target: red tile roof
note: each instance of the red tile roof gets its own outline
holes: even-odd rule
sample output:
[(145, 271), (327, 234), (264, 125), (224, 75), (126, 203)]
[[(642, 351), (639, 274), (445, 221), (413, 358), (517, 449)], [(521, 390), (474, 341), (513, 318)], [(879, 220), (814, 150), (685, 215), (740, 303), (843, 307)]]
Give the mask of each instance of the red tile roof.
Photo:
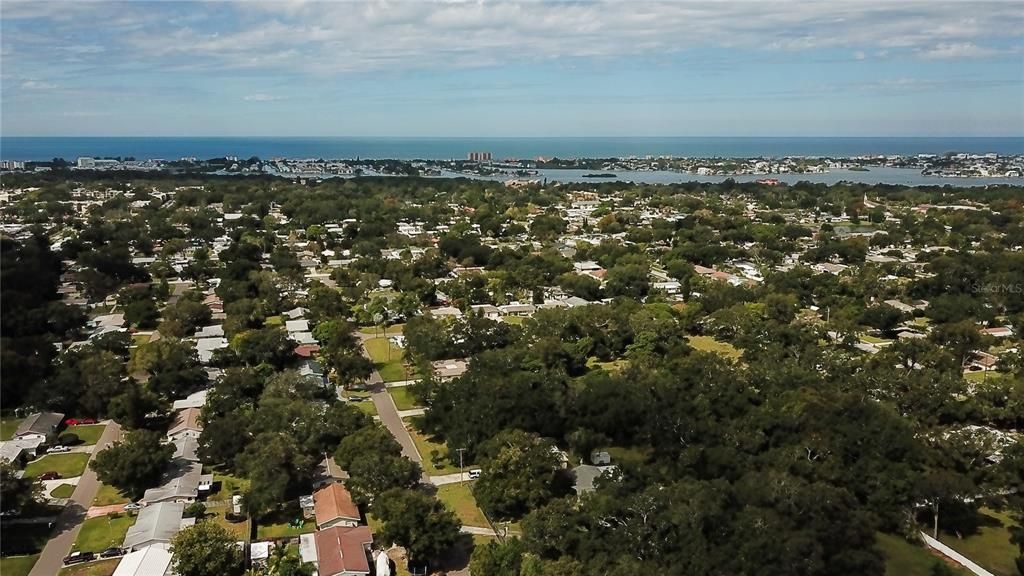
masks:
[(325, 486), (313, 494), (314, 502), (314, 509), (317, 526), (322, 526), (340, 518), (350, 519), (356, 522), (360, 521), (360, 514), (357, 506), (354, 502), (351, 495), (341, 483), (334, 482)]
[(315, 344), (305, 344), (295, 347), (294, 353), (299, 356), (304, 358), (308, 358), (312, 356), (312, 354), (320, 350), (320, 346)]
[(317, 531), (314, 535), (318, 562), (318, 575), (323, 576), (333, 576), (347, 572), (370, 573), (369, 561), (364, 547), (373, 543), (372, 531), (366, 526), (347, 527), (337, 526), (324, 530)]

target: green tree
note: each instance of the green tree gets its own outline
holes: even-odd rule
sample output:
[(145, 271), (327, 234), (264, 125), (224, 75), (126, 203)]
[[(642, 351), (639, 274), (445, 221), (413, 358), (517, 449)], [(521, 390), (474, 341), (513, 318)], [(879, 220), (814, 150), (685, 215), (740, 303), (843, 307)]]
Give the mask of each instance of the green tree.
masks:
[(480, 449), (483, 460), (481, 478), (476, 482), (473, 491), (478, 503), (492, 518), (520, 518), (529, 510), (541, 506), (553, 498), (567, 493), (570, 484), (551, 442), (543, 440), (536, 435), (514, 430), (501, 432)]
[(36, 501), (42, 494), (42, 486), (39, 480), (31, 477), (23, 476), (19, 477), (18, 470), (13, 464), (5, 460), (0, 460), (0, 511), (5, 513), (16, 512)]
[(96, 473), (100, 480), (119, 489), (134, 500), (142, 497), (145, 490), (158, 485), (162, 475), (170, 463), (174, 450), (172, 445), (163, 443), (163, 433), (146, 430), (137, 430), (126, 432), (123, 440), (116, 442), (110, 447), (97, 453), (89, 465)]
[(377, 532), (380, 542), (397, 544), (407, 549), (410, 558), (415, 561), (434, 560), (438, 558), (454, 545), (459, 536), (461, 524), (452, 512), (447, 509), (443, 503), (428, 495), (417, 491), (402, 489), (392, 489), (382, 493), (374, 502), (373, 507), (374, 516), (383, 522), (383, 527)]
[(222, 526), (212, 522), (200, 522), (182, 530), (172, 538), (170, 550), (173, 556), (172, 562), (176, 574), (180, 576), (206, 576), (215, 574), (226, 576), (240, 576), (244, 570), (242, 553), (235, 541), (235, 536)]

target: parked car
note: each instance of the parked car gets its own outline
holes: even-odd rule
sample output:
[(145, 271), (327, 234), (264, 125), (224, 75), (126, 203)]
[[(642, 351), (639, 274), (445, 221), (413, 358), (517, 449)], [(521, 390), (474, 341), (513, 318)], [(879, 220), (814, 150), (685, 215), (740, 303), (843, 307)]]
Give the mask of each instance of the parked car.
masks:
[(143, 507), (141, 504), (132, 502), (134, 503), (125, 504), (124, 509), (126, 511), (132, 511), (139, 510)]
[(78, 420), (78, 425), (90, 425), (95, 424), (98, 422), (93, 418), (84, 418)]
[(53, 480), (60, 479), (62, 476), (58, 472), (54, 471), (47, 471), (40, 475), (39, 478), (41, 480)]
[(95, 554), (91, 552), (86, 552), (78, 551), (80, 552), (75, 552), (64, 558), (64, 565), (70, 565), (77, 564), (91, 561), (95, 559)]
[(57, 445), (48, 449), (47, 453), (66, 453), (71, 451), (70, 447), (62, 445)]
[(481, 477), (482, 471), (481, 469), (471, 469), (469, 472), (468, 477), (471, 479), (477, 479)]
[(74, 426), (79, 424), (79, 420), (74, 418), (68, 418), (64, 420), (64, 424), (67, 426)]
[(112, 558), (120, 556), (124, 553), (122, 549), (117, 547), (112, 547), (103, 551), (99, 554), (100, 558)]

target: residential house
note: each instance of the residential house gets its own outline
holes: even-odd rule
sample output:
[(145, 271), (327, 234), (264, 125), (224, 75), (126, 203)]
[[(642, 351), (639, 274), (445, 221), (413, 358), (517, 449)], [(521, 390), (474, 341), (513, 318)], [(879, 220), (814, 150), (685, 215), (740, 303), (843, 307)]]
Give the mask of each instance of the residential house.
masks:
[(168, 439), (174, 441), (183, 436), (188, 436), (199, 439), (198, 438), (203, 428), (199, 421), (201, 409), (196, 407), (189, 407), (176, 413), (175, 419), (167, 434)]
[(468, 363), (464, 360), (452, 359), (454, 360), (444, 360), (433, 362), (432, 365), (435, 375), (442, 381), (447, 381), (455, 378), (465, 373), (468, 367)]
[(336, 526), (358, 526), (361, 517), (358, 507), (353, 500), (351, 495), (342, 483), (334, 482), (323, 487), (313, 493), (315, 519), (318, 529), (322, 530)]
[(192, 503), (199, 497), (199, 486), (202, 478), (202, 464), (180, 460), (173, 463), (170, 471), (165, 475), (163, 483), (159, 486), (145, 491), (142, 501), (147, 504), (174, 502), (179, 503)]
[(36, 439), (45, 440), (50, 434), (55, 434), (65, 418), (63, 413), (47, 412), (38, 412), (30, 415), (21, 422), (17, 428), (13, 438), (27, 440)]
[(180, 502), (163, 502), (146, 506), (140, 511), (134, 525), (128, 529), (122, 547), (128, 551), (136, 551), (153, 546), (168, 549), (170, 540), (183, 528), (195, 523), (195, 518), (187, 519), (183, 518), (185, 504)]
[(174, 410), (178, 411), (190, 408), (201, 408), (205, 405), (207, 394), (207, 390), (204, 389), (193, 393), (183, 399), (175, 400), (172, 406)]
[(149, 546), (129, 553), (122, 557), (112, 576), (163, 576), (171, 573), (170, 567), (172, 558), (172, 554), (167, 550), (158, 546)]
[(475, 305), (471, 306), (472, 311), (487, 319), (496, 320), (501, 317), (501, 311), (495, 306), (488, 304), (483, 304), (479, 305)]
[(314, 562), (319, 576), (366, 576), (370, 574), (370, 547), (373, 542), (372, 531), (366, 526), (347, 527), (343, 526), (336, 526), (325, 530), (320, 530), (312, 534), (305, 534), (300, 537), (300, 553), (304, 562)]

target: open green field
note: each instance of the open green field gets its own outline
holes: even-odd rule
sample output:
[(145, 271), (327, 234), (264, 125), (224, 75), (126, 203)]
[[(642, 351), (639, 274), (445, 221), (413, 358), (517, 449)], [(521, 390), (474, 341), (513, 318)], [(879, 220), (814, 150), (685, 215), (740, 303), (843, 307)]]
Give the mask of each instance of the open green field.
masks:
[[(886, 576), (931, 576), (933, 567), (945, 561), (922, 546), (916, 545), (906, 541), (903, 537), (884, 533), (876, 533), (877, 548), (882, 552), (886, 562)], [(969, 572), (960, 569), (953, 565), (949, 566), (957, 576), (970, 576)]]
[(98, 442), (106, 427), (104, 424), (97, 424), (95, 425), (90, 425), (72, 426), (63, 431), (61, 435), (69, 433), (76, 435), (81, 441), (80, 445), (94, 445)]
[(998, 576), (1018, 576), (1014, 560), (1017, 555), (1017, 547), (1010, 542), (1010, 530), (1015, 524), (1009, 514), (982, 507), (980, 511), (981, 525), (977, 533), (961, 539), (951, 534), (940, 532), (939, 540)]
[(54, 471), (60, 474), (62, 478), (67, 478), (80, 476), (84, 471), (90, 455), (82, 453), (68, 453), (64, 454), (51, 454), (32, 462), (25, 467), (25, 476), (37, 477), (42, 474), (49, 471)]
[(120, 561), (120, 557), (111, 559), (102, 560), (85, 564), (64, 568), (58, 573), (58, 576), (111, 576), (116, 569)]
[[(256, 535), (258, 540), (297, 537), (302, 534), (316, 532), (316, 523), (314, 518), (304, 519), (301, 511), (296, 504), (276, 513), (259, 519), (257, 523)], [(291, 523), (297, 520), (302, 520), (302, 525), (296, 529)]]
[(51, 498), (70, 498), (74, 492), (75, 486), (71, 484), (62, 484), (54, 488), (50, 493)]
[(512, 325), (522, 325), (527, 319), (526, 317), (518, 316), (503, 316), (501, 321)]
[(371, 334), (377, 336), (382, 335), (380, 334), (391, 335), (402, 334), (404, 329), (404, 324), (397, 324), (388, 326), (382, 331), (381, 326), (372, 326), (374, 325), (360, 326), (357, 331), (367, 334)]
[(23, 419), (19, 418), (6, 418), (0, 421), (0, 440), (6, 441), (11, 439), (17, 430)]
[(135, 517), (126, 514), (119, 517), (105, 516), (92, 518), (85, 520), (73, 547), (73, 550), (82, 551), (100, 552), (111, 547), (120, 547), (130, 526), (135, 523)]
[(989, 381), (993, 382), (1006, 377), (1006, 374), (995, 371), (973, 371), (964, 373), (964, 379), (971, 382), (984, 382)]
[(701, 351), (719, 354), (733, 360), (738, 360), (742, 353), (741, 351), (729, 343), (719, 341), (712, 337), (708, 336), (688, 336), (687, 339), (689, 344), (695, 349)]
[(365, 344), (367, 352), (385, 382), (391, 382), (405, 380), (416, 376), (415, 370), (411, 369), (407, 373), (404, 364), (404, 349), (396, 346), (383, 336), (367, 340)]
[(438, 487), (437, 498), (445, 504), (447, 508), (454, 512), (465, 526), (490, 527), (486, 517), (477, 505), (471, 490), (472, 481), (459, 484), (450, 484)]
[(865, 334), (859, 335), (859, 339), (863, 342), (875, 345), (885, 345), (890, 344), (894, 341), (886, 339), (873, 336)]
[(0, 573), (4, 576), (27, 576), (38, 559), (40, 555), (36, 555), (4, 557), (0, 559)]
[(126, 503), (130, 502), (130, 499), (126, 496), (122, 494), (114, 487), (106, 484), (101, 483), (96, 496), (93, 502), (93, 506), (103, 506)]
[(421, 407), (414, 396), (411, 393), (405, 385), (400, 387), (396, 387), (388, 388), (388, 392), (394, 401), (398, 410), (403, 411)]
[(266, 317), (263, 324), (267, 327), (278, 326), (284, 326), (284, 318), (280, 315)]

